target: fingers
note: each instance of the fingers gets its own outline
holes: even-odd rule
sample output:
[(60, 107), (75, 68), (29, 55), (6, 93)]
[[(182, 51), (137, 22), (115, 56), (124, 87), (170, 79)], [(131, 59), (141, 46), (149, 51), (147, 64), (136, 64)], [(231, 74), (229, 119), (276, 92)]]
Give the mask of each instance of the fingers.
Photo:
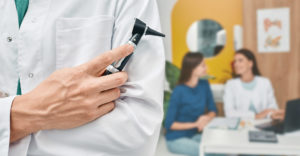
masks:
[(120, 87), (121, 86), (127, 81), (128, 77), (127, 73), (123, 72), (119, 72), (117, 73), (105, 76), (95, 78), (94, 83), (92, 84), (94, 84), (92, 89), (96, 91), (97, 92), (99, 92), (111, 89)]
[(116, 89), (109, 90), (101, 93), (100, 94), (98, 97), (98, 101), (95, 103), (99, 103), (96, 105), (95, 112), (92, 113), (92, 118), (95, 119), (96, 119), (112, 111), (115, 107), (115, 103), (114, 101), (120, 97), (120, 90), (116, 88)]
[(132, 45), (126, 44), (124, 45), (119, 47), (112, 50), (106, 52), (98, 56), (92, 60), (80, 66), (90, 74), (96, 76), (98, 76), (101, 71), (105, 70), (106, 67), (116, 61), (122, 58), (127, 56), (133, 52), (134, 51), (134, 47)]
[(112, 111), (115, 107), (115, 102), (112, 102), (105, 104), (98, 107), (98, 112), (99, 110), (100, 114), (104, 114), (103, 115), (108, 113)]
[(91, 109), (93, 110), (88, 113), (87, 115), (90, 120), (91, 121), (92, 121), (112, 111), (115, 107), (115, 100), (119, 98), (120, 96), (120, 90), (117, 88), (106, 91), (102, 92), (103, 93), (98, 93), (91, 102), (93, 103)]
[(205, 116), (203, 117), (204, 121), (203, 119), (200, 123), (199, 121), (198, 127), (198, 131), (202, 131), (206, 126), (209, 122), (210, 121), (206, 120)]
[(100, 105), (115, 101), (117, 99), (120, 97), (120, 89), (116, 88), (114, 89), (112, 89), (107, 91), (101, 92), (97, 98), (97, 99), (98, 106), (96, 107), (102, 106)]
[(286, 112), (283, 110), (277, 110), (277, 114), (278, 113), (284, 114)]
[(96, 119), (110, 112), (115, 108), (115, 104), (114, 102), (110, 102), (110, 103), (105, 104), (98, 107), (95, 111), (93, 115), (93, 118)]
[(273, 112), (273, 116), (276, 118), (280, 118), (284, 117), (285, 113), (283, 110), (276, 110)]
[(280, 110), (279, 110), (275, 112), (274, 112), (271, 117), (272, 117), (273, 120), (283, 120), (285, 115), (284, 111)]
[(284, 117), (280, 115), (281, 116), (276, 116), (276, 115), (271, 118), (274, 120), (283, 120), (284, 118)]
[(276, 115), (283, 115), (284, 113), (285, 112), (278, 111), (273, 113)]
[(200, 125), (199, 124), (198, 129), (199, 132), (203, 131), (204, 127), (204, 125)]

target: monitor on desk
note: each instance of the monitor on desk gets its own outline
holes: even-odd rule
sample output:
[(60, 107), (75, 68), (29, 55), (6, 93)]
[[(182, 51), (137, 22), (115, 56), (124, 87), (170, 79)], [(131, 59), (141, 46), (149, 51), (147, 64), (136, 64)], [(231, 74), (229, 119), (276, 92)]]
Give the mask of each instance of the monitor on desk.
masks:
[(293, 100), (288, 102), (286, 107), (286, 111), (284, 123), (284, 132), (290, 132), (295, 131), (300, 129), (300, 99), (296, 99), (298, 100)]
[(300, 99), (296, 99), (298, 100), (292, 100), (287, 102), (287, 104), (285, 112), (285, 118), (283, 122), (275, 121), (274, 121), (270, 123), (265, 123), (261, 125), (257, 125), (256, 128), (263, 130), (276, 132), (277, 133), (284, 133), (300, 130)]

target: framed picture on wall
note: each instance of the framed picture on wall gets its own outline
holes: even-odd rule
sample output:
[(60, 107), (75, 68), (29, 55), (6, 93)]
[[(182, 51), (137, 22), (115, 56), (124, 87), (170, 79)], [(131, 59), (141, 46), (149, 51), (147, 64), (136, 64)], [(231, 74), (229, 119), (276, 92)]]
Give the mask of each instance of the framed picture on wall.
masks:
[(289, 52), (290, 50), (290, 9), (288, 8), (275, 8), (273, 9), (261, 9), (257, 10), (257, 32), (258, 52), (262, 53), (279, 52)]

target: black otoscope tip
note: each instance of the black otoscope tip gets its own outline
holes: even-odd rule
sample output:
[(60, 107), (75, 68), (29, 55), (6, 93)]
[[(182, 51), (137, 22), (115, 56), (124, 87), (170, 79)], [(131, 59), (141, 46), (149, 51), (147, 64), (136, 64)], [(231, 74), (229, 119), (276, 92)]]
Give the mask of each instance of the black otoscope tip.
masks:
[(165, 37), (165, 34), (159, 32), (150, 28), (149, 26), (146, 32), (146, 35), (151, 35), (156, 36)]

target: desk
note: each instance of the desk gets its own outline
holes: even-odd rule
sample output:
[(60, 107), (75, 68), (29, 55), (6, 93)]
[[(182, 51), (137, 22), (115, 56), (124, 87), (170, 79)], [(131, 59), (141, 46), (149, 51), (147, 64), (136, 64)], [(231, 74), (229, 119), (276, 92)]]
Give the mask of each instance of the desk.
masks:
[(203, 133), (201, 142), (200, 147), (200, 156), (204, 156), (205, 153), (228, 154), (243, 154), (264, 155), (287, 155), (300, 156), (300, 134), (298, 133), (282, 135), (277, 135), (278, 139), (278, 143), (252, 143), (248, 141), (248, 133), (250, 129), (253, 130), (254, 126), (251, 128), (247, 128), (235, 130), (219, 129), (212, 129), (206, 128)]

